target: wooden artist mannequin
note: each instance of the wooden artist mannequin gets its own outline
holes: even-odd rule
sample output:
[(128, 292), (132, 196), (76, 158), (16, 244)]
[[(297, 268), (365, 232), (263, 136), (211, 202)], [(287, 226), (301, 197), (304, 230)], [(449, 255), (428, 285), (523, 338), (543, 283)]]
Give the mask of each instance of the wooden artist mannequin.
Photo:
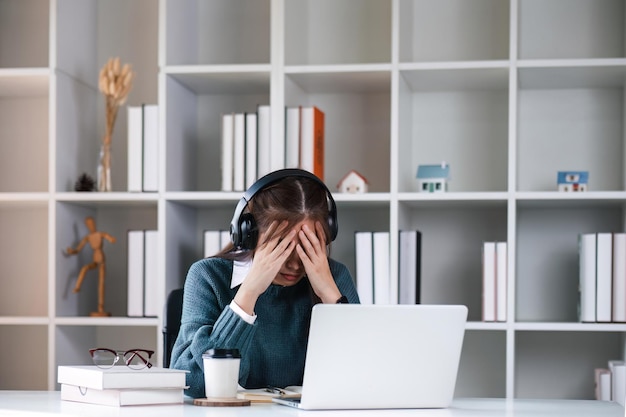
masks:
[(84, 278), (87, 271), (93, 269), (98, 268), (99, 277), (98, 286), (98, 308), (97, 312), (92, 312), (90, 316), (110, 316), (110, 313), (104, 311), (104, 301), (105, 279), (106, 270), (105, 261), (105, 256), (103, 250), (103, 239), (107, 240), (111, 243), (115, 243), (116, 239), (107, 233), (96, 230), (95, 221), (92, 217), (85, 217), (85, 223), (90, 232), (79, 242), (76, 248), (68, 247), (66, 251), (68, 255), (78, 254), (88, 242), (93, 251), (93, 255), (92, 262), (83, 266), (80, 271), (77, 282), (73, 291), (75, 293), (79, 292)]

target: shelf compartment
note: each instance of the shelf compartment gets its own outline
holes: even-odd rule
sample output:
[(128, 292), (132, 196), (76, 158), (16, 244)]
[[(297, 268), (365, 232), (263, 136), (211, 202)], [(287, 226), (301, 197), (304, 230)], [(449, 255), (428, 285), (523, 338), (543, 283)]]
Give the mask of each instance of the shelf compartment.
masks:
[(466, 330), (464, 338), (454, 397), (506, 398), (506, 331)]
[(87, 243), (78, 255), (69, 256), (64, 253), (68, 246), (75, 247), (89, 232), (84, 222), (85, 218), (91, 215), (95, 220), (96, 229), (112, 235), (117, 242), (103, 241), (103, 248), (106, 259), (105, 296), (105, 311), (110, 312), (114, 317), (127, 317), (127, 231), (133, 229), (157, 229), (157, 208), (155, 203), (142, 206), (131, 205), (127, 206), (116, 204), (93, 204), (66, 202), (57, 202), (56, 207), (56, 246), (59, 250), (56, 261), (56, 315), (62, 317), (86, 316), (97, 309), (98, 289), (98, 269), (88, 270), (79, 293), (72, 293), (81, 267), (92, 261), (93, 252)]
[(400, 0), (399, 58), (401, 62), (499, 60), (509, 58), (510, 26), (509, 24), (510, 8), (509, 2), (496, 0), (473, 0), (469, 1), (447, 0), (434, 2), (426, 0)]
[(523, 206), (517, 209), (517, 252), (515, 289), (516, 299), (516, 322), (578, 322), (579, 279), (578, 234), (584, 233), (623, 231), (623, 207), (618, 205), (598, 203), (594, 206), (580, 207), (572, 207), (565, 201), (560, 207), (552, 206), (547, 207)]
[[(48, 327), (44, 325), (21, 325), (0, 325), (0, 349), (3, 353), (0, 357), (0, 367), (5, 377), (0, 378), (0, 390), (48, 390), (48, 356), (47, 352), (48, 342)], [(19, 298), (24, 300), (29, 298)]]
[[(0, 316), (46, 316), (48, 312), (48, 213), (47, 204), (33, 203), (29, 202), (24, 204), (1, 202), (0, 207), (0, 230), (2, 230), (2, 245), (4, 249), (0, 253), (0, 274), (2, 278), (2, 290), (0, 294)], [(30, 300), (26, 304), (23, 300)]]
[(520, 0), (518, 13), (519, 37), (518, 45), (520, 58), (525, 59), (560, 58), (611, 58), (624, 56), (624, 0), (608, 0), (600, 2), (593, 0)]
[(618, 359), (623, 360), (623, 335), (618, 332), (595, 333), (575, 332), (546, 332), (520, 331), (515, 333), (515, 398), (552, 399), (594, 399), (594, 368), (607, 367), (609, 360)]
[(292, 0), (284, 2), (285, 8), (284, 13), (285, 19), (284, 35), (285, 65), (361, 64), (391, 62), (392, 6), (391, 1), (365, 0)]
[(390, 169), (391, 73), (387, 71), (352, 71), (301, 73), (291, 73), (285, 75), (285, 106), (316, 106), (325, 113), (325, 166), (324, 181), (332, 192), (344, 176), (352, 169), (361, 173), (369, 182), (369, 192), (390, 192)]
[(623, 158), (624, 136), (624, 78), (626, 66), (608, 66), (524, 68), (519, 69), (517, 161), (517, 189), (521, 191), (556, 191), (557, 171), (578, 170), (589, 171), (589, 191), (624, 191), (624, 163)]
[[(228, 113), (256, 112), (258, 105), (270, 105), (270, 72), (239, 72), (235, 75), (220, 72), (216, 73), (172, 74), (166, 78), (167, 116), (166, 145), (167, 163), (166, 190), (177, 192), (191, 191), (196, 192), (219, 191), (221, 187), (221, 115)], [(242, 93), (241, 85), (255, 85), (253, 90)], [(231, 79), (226, 88), (217, 80)]]
[(463, 304), (469, 308), (468, 321), (482, 321), (482, 244), (486, 241), (507, 241), (507, 207), (505, 201), (487, 206), (446, 205), (434, 205), (416, 206), (412, 203), (401, 203), (399, 209), (399, 230), (418, 230), (422, 232), (421, 273), (421, 286), (422, 302), (426, 304)]
[(407, 70), (400, 73), (399, 89), (399, 127), (398, 166), (399, 176), (398, 187), (401, 192), (418, 191), (417, 169), (420, 164), (439, 164), (445, 161), (450, 167), (449, 192), (506, 192), (508, 185), (508, 68), (466, 68), (454, 69)]
[[(125, 350), (135, 348), (154, 350), (155, 354), (150, 361), (155, 366), (161, 366), (162, 362), (157, 353), (157, 340), (158, 330), (157, 326), (78, 326), (72, 326), (58, 325), (55, 331), (55, 363), (60, 366), (94, 365), (89, 352), (90, 348), (104, 347), (116, 350)], [(61, 388), (57, 383), (57, 370), (55, 366), (54, 371), (55, 375), (54, 379), (56, 389)]]
[(271, 4), (270, 0), (261, 0), (253, 2), (242, 0), (221, 0), (208, 2), (200, 0), (171, 1), (166, 1), (165, 22), (167, 35), (165, 40), (167, 53), (166, 60), (167, 65), (184, 65), (257, 64), (270, 62), (270, 30)]
[(0, 0), (0, 68), (48, 67), (49, 49), (50, 8), (48, 0)]

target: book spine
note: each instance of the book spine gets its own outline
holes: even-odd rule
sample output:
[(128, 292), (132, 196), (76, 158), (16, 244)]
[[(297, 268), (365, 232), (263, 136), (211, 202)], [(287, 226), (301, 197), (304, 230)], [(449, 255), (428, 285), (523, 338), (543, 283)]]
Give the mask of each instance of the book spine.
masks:
[(128, 106), (127, 111), (127, 173), (127, 186), (129, 192), (142, 192), (142, 160), (143, 156), (142, 133), (142, 106)]
[(245, 138), (246, 157), (245, 155), (246, 162), (245, 166), (246, 188), (251, 187), (258, 178), (257, 167), (257, 132), (258, 130), (257, 113), (246, 113), (245, 127), (246, 131)]
[(579, 317), (581, 322), (596, 322), (596, 234), (583, 234), (579, 236)]
[(145, 276), (144, 281), (144, 316), (149, 317), (157, 317), (161, 310), (161, 306), (159, 302), (158, 261), (158, 244), (159, 234), (157, 230), (146, 230), (144, 233), (145, 240), (144, 245), (144, 272)]
[(503, 322), (507, 320), (507, 263), (507, 242), (497, 242), (496, 245), (496, 321)]
[(612, 322), (626, 322), (626, 233), (615, 233), (613, 236), (613, 269), (612, 308), (613, 308), (612, 317)]
[(364, 231), (357, 231), (355, 234), (356, 271), (356, 278), (357, 290), (361, 304), (374, 304), (373, 276), (373, 255), (372, 232)]
[(144, 230), (129, 230), (127, 233), (127, 251), (128, 255), (127, 266), (127, 315), (131, 317), (139, 317), (143, 316), (144, 310), (144, 304), (143, 306), (144, 296)]
[(222, 156), (221, 160), (222, 166), (222, 191), (228, 192), (233, 190), (233, 146), (234, 124), (234, 114), (224, 114), (222, 117)]
[(158, 124), (158, 105), (143, 105), (143, 173), (142, 177), (143, 185), (143, 191), (148, 192), (158, 192), (159, 147)]
[(496, 320), (495, 286), (496, 284), (496, 242), (483, 242), (483, 249), (482, 253), (483, 257), (482, 263), (483, 267), (483, 306), (482, 315), (483, 321), (492, 322)]
[(596, 322), (611, 322), (612, 306), (612, 257), (613, 253), (612, 248), (612, 233), (598, 233), (597, 238), (596, 291)]
[(245, 185), (245, 138), (245, 114), (241, 113), (234, 114), (234, 131), (233, 168), (233, 191), (244, 191)]
[(204, 257), (209, 257), (213, 256), (219, 252), (221, 248), (221, 242), (220, 231), (216, 230), (205, 230), (204, 233), (204, 247), (203, 249)]
[(390, 265), (390, 236), (389, 232), (373, 232), (373, 256), (374, 290), (374, 304), (392, 304), (391, 294)]

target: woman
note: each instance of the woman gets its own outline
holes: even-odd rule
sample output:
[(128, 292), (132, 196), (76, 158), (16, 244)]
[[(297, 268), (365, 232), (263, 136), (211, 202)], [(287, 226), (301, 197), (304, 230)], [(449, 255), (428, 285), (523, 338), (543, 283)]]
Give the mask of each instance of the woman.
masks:
[(189, 370), (187, 394), (193, 397), (204, 397), (202, 354), (210, 348), (238, 348), (242, 356), (239, 379), (240, 385), (246, 388), (279, 387), (302, 384), (311, 309), (315, 303), (360, 302), (351, 275), (345, 266), (327, 257), (327, 247), (337, 233), (336, 206), (327, 187), (312, 174), (301, 170), (287, 169), (268, 174), (251, 187), (237, 207), (231, 226), (231, 236), (235, 243), (213, 257), (199, 260), (190, 267), (185, 283), (181, 328), (172, 353), (171, 368)]

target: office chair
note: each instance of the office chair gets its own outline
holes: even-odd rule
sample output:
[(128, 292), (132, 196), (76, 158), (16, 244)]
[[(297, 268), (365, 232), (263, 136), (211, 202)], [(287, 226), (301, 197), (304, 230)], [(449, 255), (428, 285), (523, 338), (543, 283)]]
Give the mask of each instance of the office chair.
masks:
[(179, 332), (182, 312), (183, 294), (183, 288), (172, 290), (167, 298), (164, 310), (163, 332), (163, 368), (169, 368), (172, 350)]

